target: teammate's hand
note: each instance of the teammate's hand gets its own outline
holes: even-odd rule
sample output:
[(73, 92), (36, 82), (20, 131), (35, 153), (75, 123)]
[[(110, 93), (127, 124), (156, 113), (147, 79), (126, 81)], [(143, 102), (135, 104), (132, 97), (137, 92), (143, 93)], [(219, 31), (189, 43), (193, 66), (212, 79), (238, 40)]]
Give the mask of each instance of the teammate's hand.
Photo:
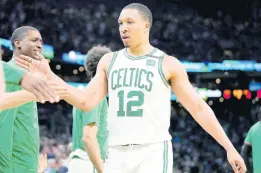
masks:
[(29, 71), (34, 72), (43, 73), (41, 74), (47, 75), (51, 73), (51, 69), (50, 68), (49, 63), (40, 53), (36, 53), (38, 54), (37, 56), (38, 60), (32, 58), (28, 56), (22, 55), (21, 55), (18, 57), (16, 57), (16, 64), (21, 67)]
[(43, 173), (47, 167), (47, 154), (43, 154), (39, 156), (39, 160), (38, 171), (39, 173)]
[(23, 88), (28, 91), (34, 94), (37, 98), (37, 100), (39, 100), (43, 103), (46, 101), (50, 101), (51, 103), (58, 102), (59, 102), (60, 98), (56, 95), (56, 92), (54, 88), (49, 86), (47, 82), (44, 78), (37, 77), (37, 75), (29, 72), (27, 72), (22, 78), (22, 79), (20, 83)]
[(62, 99), (70, 94), (68, 92), (67, 90), (64, 86), (60, 85), (59, 84), (57, 81), (50, 80), (47, 82), (48, 86), (49, 86), (54, 90), (57, 96), (59, 96), (60, 99)]
[(228, 150), (227, 153), (227, 157), (228, 161), (232, 167), (235, 173), (246, 173), (247, 169), (246, 170), (246, 166), (243, 159), (240, 155), (236, 150), (236, 149), (233, 148), (233, 149)]

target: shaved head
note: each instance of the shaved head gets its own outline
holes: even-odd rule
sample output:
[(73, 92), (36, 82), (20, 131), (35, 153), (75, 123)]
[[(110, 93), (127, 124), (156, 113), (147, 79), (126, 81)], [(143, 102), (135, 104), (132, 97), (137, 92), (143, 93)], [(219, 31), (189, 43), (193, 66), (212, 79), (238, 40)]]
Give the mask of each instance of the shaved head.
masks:
[(30, 26), (24, 26), (20, 27), (16, 29), (15, 30), (12, 34), (11, 39), (11, 43), (13, 48), (15, 49), (15, 41), (18, 40), (22, 40), (26, 35), (28, 31), (32, 30), (39, 31), (35, 28)]
[(128, 5), (123, 8), (123, 10), (126, 9), (133, 9), (137, 10), (143, 19), (149, 22), (150, 26), (150, 28), (151, 28), (153, 21), (153, 17), (151, 12), (149, 8), (146, 6), (140, 3), (132, 3)]

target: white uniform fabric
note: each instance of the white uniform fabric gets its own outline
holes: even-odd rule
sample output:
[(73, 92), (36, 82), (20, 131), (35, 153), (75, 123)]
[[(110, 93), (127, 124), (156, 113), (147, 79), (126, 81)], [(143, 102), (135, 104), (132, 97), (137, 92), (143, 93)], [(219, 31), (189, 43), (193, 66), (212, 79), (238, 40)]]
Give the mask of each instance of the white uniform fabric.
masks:
[(89, 158), (87, 153), (86, 152), (79, 149), (71, 153), (69, 157), (70, 159), (68, 169), (68, 173), (97, 173), (97, 172)]

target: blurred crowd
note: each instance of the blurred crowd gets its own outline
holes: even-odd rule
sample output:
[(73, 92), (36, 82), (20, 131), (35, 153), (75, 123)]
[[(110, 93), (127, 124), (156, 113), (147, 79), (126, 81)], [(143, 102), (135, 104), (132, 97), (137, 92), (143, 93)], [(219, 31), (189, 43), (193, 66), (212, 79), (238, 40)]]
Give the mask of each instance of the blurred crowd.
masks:
[[(240, 20), (234, 21), (232, 16), (221, 11), (216, 11), (216, 18), (204, 17), (200, 16), (198, 12), (190, 8), (172, 4), (165, 5), (161, 4), (159, 9), (157, 6), (149, 5), (154, 15), (154, 22), (151, 34), (151, 41), (153, 45), (181, 59), (193, 61), (219, 61), (225, 59), (251, 59), (261, 61), (261, 46), (260, 42), (261, 38), (261, 8), (257, 6), (252, 9), (248, 20)], [(71, 50), (77, 50), (84, 53), (92, 46), (100, 43), (108, 45), (114, 50), (121, 49), (122, 45), (119, 35), (117, 21), (120, 11), (123, 6), (114, 6), (101, 3), (86, 3), (80, 6), (75, 4), (58, 2), (58, 0), (31, 1), (27, 0), (20, 1), (14, 0), (0, 0), (0, 38), (10, 38), (12, 31), (16, 28), (23, 25), (30, 25), (35, 27), (40, 30), (45, 43), (53, 45), (55, 49), (55, 59), (60, 58), (62, 52), (68, 52)], [(231, 169), (226, 160), (226, 153), (210, 136), (206, 134), (179, 104), (174, 103), (172, 107), (172, 115), (170, 132), (173, 137), (173, 144), (175, 173), (228, 173)], [(72, 123), (71, 106), (64, 103), (56, 105), (39, 105), (39, 121), (41, 129), (41, 153), (48, 153), (48, 168), (45, 173), (67, 173), (68, 157), (71, 150), (71, 131)], [(252, 106), (248, 112), (235, 112), (224, 107), (214, 109), (223, 127), (238, 150), (239, 150), (250, 126), (256, 121), (257, 106)]]
[[(221, 11), (216, 11), (216, 17), (214, 18), (200, 16), (198, 12), (190, 8), (168, 3), (156, 2), (161, 4), (150, 5), (154, 18), (154, 22), (151, 34), (151, 41), (153, 45), (160, 48), (168, 53), (176, 56), (181, 59), (196, 61), (211, 60), (234, 59), (260, 59), (261, 51), (261, 46), (260, 42), (261, 38), (260, 32), (261, 28), (261, 8), (257, 5), (252, 8), (250, 16), (248, 20), (240, 20), (234, 21), (232, 16)], [(21, 1), (13, 0), (0, 0), (0, 20), (1, 24), (0, 29), (0, 37), (9, 38), (13, 30), (22, 25), (29, 25), (34, 26), (40, 30), (45, 42), (55, 47), (56, 58), (59, 58), (62, 52), (67, 52), (71, 50), (78, 50), (84, 53), (95, 44), (101, 43), (108, 45), (114, 50), (122, 48), (122, 44), (120, 40), (117, 21), (120, 11), (123, 6), (112, 6), (105, 0), (105, 4), (88, 2), (77, 6), (76, 1), (66, 3), (58, 2), (57, 0), (31, 1), (25, 0)]]

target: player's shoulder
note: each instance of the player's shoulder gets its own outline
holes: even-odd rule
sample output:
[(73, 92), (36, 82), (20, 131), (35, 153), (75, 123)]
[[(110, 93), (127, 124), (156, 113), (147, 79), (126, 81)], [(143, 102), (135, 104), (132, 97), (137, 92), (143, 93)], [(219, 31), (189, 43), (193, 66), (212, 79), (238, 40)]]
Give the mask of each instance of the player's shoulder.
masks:
[(106, 54), (102, 57), (100, 61), (107, 64), (111, 62), (111, 61), (115, 55), (116, 54), (120, 51), (113, 51), (115, 52), (111, 52)]
[(183, 64), (182, 64), (180, 60), (177, 60), (179, 59), (175, 57), (167, 54), (165, 54), (163, 58), (163, 66), (164, 66), (173, 70), (178, 71), (182, 69), (183, 70), (185, 68)]
[(250, 130), (253, 131), (257, 131), (255, 130), (259, 131), (261, 128), (261, 121), (256, 122), (253, 126), (252, 126)]

